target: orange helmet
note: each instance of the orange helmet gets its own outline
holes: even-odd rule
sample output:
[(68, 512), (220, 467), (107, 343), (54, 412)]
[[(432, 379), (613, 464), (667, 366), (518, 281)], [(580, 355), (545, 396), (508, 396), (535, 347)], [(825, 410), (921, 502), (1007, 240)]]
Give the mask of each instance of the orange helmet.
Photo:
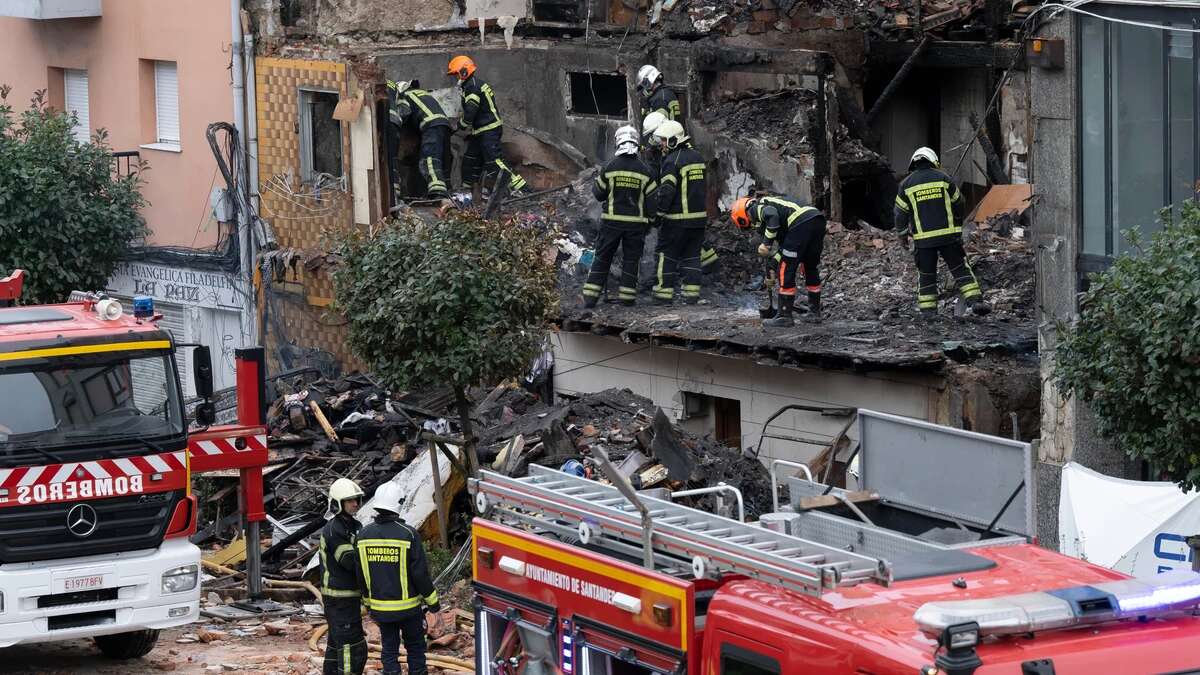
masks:
[(463, 55), (452, 57), (448, 65), (447, 75), (457, 76), (461, 80), (465, 80), (471, 77), (476, 71), (476, 65), (470, 57)]
[(745, 229), (749, 228), (751, 225), (748, 209), (749, 202), (751, 201), (751, 197), (741, 197), (735, 201), (731, 209), (731, 217), (735, 225), (740, 228)]

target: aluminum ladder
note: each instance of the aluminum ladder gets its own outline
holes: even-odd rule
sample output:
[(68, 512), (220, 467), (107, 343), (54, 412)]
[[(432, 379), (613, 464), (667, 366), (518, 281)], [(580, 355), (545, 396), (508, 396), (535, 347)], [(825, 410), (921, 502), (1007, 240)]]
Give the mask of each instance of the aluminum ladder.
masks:
[[(815, 596), (840, 587), (871, 581), (887, 587), (892, 581), (892, 567), (887, 561), (723, 517), (668, 501), (642, 496), (641, 500), (649, 510), (653, 525), (651, 537), (655, 570), (675, 575), (716, 578), (724, 574), (739, 574)], [(635, 560), (643, 558), (641, 512), (613, 486), (531, 464), (529, 477), (513, 478), (487, 470), (469, 484), (479, 513), (488, 518), (518, 523)]]

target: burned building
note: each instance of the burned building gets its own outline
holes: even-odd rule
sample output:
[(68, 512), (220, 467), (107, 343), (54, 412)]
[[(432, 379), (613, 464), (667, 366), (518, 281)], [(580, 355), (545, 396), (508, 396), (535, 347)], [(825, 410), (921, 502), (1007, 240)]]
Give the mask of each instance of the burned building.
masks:
[[(456, 53), (471, 56), (496, 90), (505, 124), (504, 154), (535, 192), (562, 188), (500, 207), (558, 220), (564, 231), (561, 313), (554, 339), (556, 388), (567, 393), (626, 387), (673, 413), (684, 427), (740, 447), (757, 444), (771, 415), (790, 404), (829, 409), (865, 407), (1006, 436), (1035, 437), (1040, 428), (1034, 260), (1025, 212), (1029, 163), (1029, 84), (1024, 57), (1029, 8), (1005, 1), (709, 0), (461, 0), (445, 3), (330, 0), (257, 0), (248, 4), (259, 44), (260, 154), (279, 159), (259, 180), (277, 182), (270, 196), (282, 249), (271, 257), (264, 308), (282, 321), (266, 321), (268, 342), (287, 367), (346, 363), (338, 317), (329, 313), (328, 258), (321, 231), (366, 226), (421, 197), (415, 136), (388, 140), (386, 81), (418, 80), (454, 118), (459, 114), (458, 94), (445, 66)], [(634, 75), (647, 62), (659, 68), (678, 95), (689, 134), (708, 161), (710, 238), (722, 259), (721, 271), (706, 277), (703, 306), (579, 309), (580, 253), (592, 246), (598, 219), (586, 186), (588, 170), (612, 156), (614, 130), (640, 120)], [(952, 305), (934, 327), (916, 321), (916, 269), (890, 229), (898, 175), (920, 144), (935, 148), (962, 185), (973, 213), (966, 243), (996, 313), (985, 320), (965, 317)], [(813, 202), (830, 216), (825, 267), (829, 310), (825, 323), (764, 332), (758, 318), (771, 281), (748, 238), (721, 219), (732, 201), (754, 190), (778, 192)], [(845, 420), (817, 411), (792, 409), (770, 421), (762, 457), (809, 460), (838, 433)], [(1018, 199), (984, 201), (995, 185), (1013, 186)], [(336, 160), (340, 175), (315, 168)], [(399, 161), (391, 165), (388, 148), (398, 148)]]

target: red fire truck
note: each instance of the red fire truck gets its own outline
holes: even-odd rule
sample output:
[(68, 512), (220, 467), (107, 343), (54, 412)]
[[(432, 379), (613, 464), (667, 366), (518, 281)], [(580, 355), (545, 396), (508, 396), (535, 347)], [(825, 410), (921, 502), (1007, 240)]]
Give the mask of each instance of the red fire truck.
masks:
[[(869, 412), (859, 436), (863, 451), (900, 448), (902, 463), (925, 473), (924, 495), (909, 491), (910, 473), (894, 479), (877, 471), (891, 460), (865, 460), (858, 467), (867, 489), (838, 489), (802, 476), (789, 481), (791, 503), (751, 524), (635, 492), (609, 464), (610, 485), (534, 465), (528, 477), (516, 479), (487, 471), (470, 484), (480, 514), (473, 526), (473, 565), (476, 596), (476, 672), (483, 674), (628, 675), (973, 674), (1200, 674), (1200, 573), (1183, 568), (1140, 580), (1044, 549), (1017, 533), (1025, 516), (1007, 517), (1030, 475), (1020, 470), (1011, 484), (1005, 472), (988, 473), (1012, 458), (1014, 467), (1029, 459), (1028, 446), (997, 447), (994, 438)], [(960, 468), (1001, 487), (1000, 511), (987, 520), (973, 516), (971, 502), (956, 503), (954, 495), (971, 493), (970, 480), (939, 489), (946, 499), (928, 496)], [(921, 446), (895, 444), (909, 428)], [(989, 491), (976, 487), (976, 500), (987, 503)]]
[[(104, 654), (119, 658), (139, 657), (152, 649), (160, 629), (192, 622), (198, 617), (200, 551), (188, 538), (196, 529), (196, 500), (190, 490), (191, 472), (234, 468), (243, 470), (243, 506), (250, 521), (262, 521), (261, 470), (267, 458), (265, 429), (262, 424), (262, 350), (238, 350), (239, 424), (188, 432), (176, 362), (176, 339), (156, 325), (152, 305), (136, 307), (135, 316), (125, 315), (117, 301), (102, 297), (60, 305), (8, 306), (21, 295), (22, 271), (0, 279), (0, 648), (21, 643), (92, 637)], [(211, 358), (203, 347), (193, 353), (198, 394), (212, 396)], [(196, 422), (211, 424), (211, 405), (199, 407)]]

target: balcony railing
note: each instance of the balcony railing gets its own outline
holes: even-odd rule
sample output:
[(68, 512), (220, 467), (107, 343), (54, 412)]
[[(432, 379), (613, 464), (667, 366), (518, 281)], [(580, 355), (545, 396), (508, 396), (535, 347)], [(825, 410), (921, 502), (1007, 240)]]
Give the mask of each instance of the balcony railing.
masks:
[(138, 173), (141, 167), (140, 151), (121, 151), (112, 153), (114, 165), (114, 171), (120, 176), (128, 176)]

